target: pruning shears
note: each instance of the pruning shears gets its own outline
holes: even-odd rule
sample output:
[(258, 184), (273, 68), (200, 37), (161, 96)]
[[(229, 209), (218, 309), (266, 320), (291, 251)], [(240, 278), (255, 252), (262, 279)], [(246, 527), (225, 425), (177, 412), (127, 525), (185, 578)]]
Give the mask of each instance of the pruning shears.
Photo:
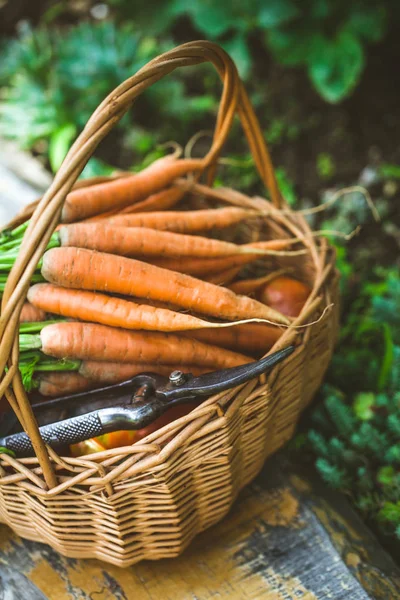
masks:
[[(167, 377), (152, 373), (140, 374), (125, 382), (90, 391), (35, 403), (32, 406), (43, 440), (56, 451), (94, 437), (121, 430), (139, 430), (150, 424), (170, 408), (179, 404), (198, 401), (202, 398), (224, 391), (246, 382), (266, 372), (293, 352), (295, 346), (289, 346), (258, 361), (232, 368), (210, 372), (196, 377), (189, 373), (174, 371)], [(18, 457), (32, 456), (34, 453), (31, 441), (27, 434), (18, 430), (18, 425), (14, 413), (8, 412), (0, 419), (0, 446), (14, 453)]]

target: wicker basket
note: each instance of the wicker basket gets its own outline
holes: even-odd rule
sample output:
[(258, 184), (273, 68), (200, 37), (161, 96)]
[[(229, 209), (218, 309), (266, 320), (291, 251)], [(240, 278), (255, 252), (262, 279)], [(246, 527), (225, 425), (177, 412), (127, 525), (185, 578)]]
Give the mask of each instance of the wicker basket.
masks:
[[(334, 266), (334, 253), (325, 240), (313, 236), (303, 216), (289, 210), (281, 200), (267, 150), (256, 118), (233, 63), (227, 54), (215, 44), (202, 41), (188, 43), (158, 57), (113, 91), (96, 110), (70, 151), (49, 189), (36, 208), (32, 206), (16, 219), (22, 221), (33, 215), (17, 261), (9, 277), (2, 301), (0, 353), (2, 378), (0, 397), (5, 395), (34, 445), (36, 457), (17, 460), (5, 454), (0, 455), (0, 520), (24, 538), (47, 543), (63, 555), (80, 558), (96, 557), (119, 566), (127, 566), (143, 559), (157, 559), (179, 555), (196, 534), (217, 522), (228, 512), (240, 490), (257, 475), (266, 458), (290, 439), (301, 411), (309, 402), (320, 384), (330, 359), (338, 327), (337, 276)], [(300, 315), (283, 334), (271, 352), (294, 342), (297, 350), (268, 375), (207, 400), (189, 414), (153, 433), (139, 443), (82, 458), (60, 457), (43, 443), (21, 382), (18, 367), (18, 321), (31, 276), (58, 222), (63, 202), (96, 147), (143, 90), (179, 66), (194, 65), (208, 61), (212, 62), (224, 84), (212, 146), (204, 161), (208, 185), (192, 181), (176, 182), (207, 198), (244, 206), (262, 208), (267, 214), (263, 226), (269, 238), (298, 237), (305, 251), (301, 256), (273, 256), (268, 267), (295, 267), (296, 273), (312, 286), (312, 293)], [(216, 162), (230, 129), (235, 113), (239, 115), (258, 170), (269, 191), (271, 201), (248, 197), (234, 190), (210, 187)], [(92, 179), (78, 185), (86, 185), (101, 181)], [(317, 321), (304, 329), (295, 326)], [(327, 305), (334, 306), (322, 314)]]

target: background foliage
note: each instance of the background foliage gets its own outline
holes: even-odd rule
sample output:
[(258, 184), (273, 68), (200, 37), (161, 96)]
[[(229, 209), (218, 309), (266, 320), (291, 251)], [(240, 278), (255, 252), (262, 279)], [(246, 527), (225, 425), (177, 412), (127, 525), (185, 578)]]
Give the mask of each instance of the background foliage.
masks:
[(378, 269), (360, 286), (358, 297), (351, 302), (349, 314), (345, 317), (340, 342), (321, 393), (321, 401), (308, 417), (304, 430), (296, 439), (293, 444), (296, 449), (302, 448), (311, 461), (316, 454), (316, 468), (327, 484), (348, 494), (364, 517), (372, 522), (387, 534), (400, 536), (400, 320), (399, 316), (400, 296), (400, 280), (398, 268)]
[[(0, 62), (0, 81), (5, 85), (0, 111), (0, 134), (16, 140), (23, 148), (31, 148), (49, 159), (51, 168), (55, 171), (60, 165), (71, 143), (100, 102), (109, 92), (139, 69), (154, 56), (172, 46), (172, 42), (166, 39), (156, 43), (155, 39), (143, 36), (128, 23), (117, 26), (111, 21), (97, 23), (81, 23), (69, 29), (57, 30), (43, 26), (33, 29), (27, 24), (22, 24), (17, 38), (5, 44)], [(186, 131), (188, 122), (195, 126), (199, 124), (201, 117), (214, 109), (215, 99), (207, 95), (184, 97), (184, 80), (168, 78), (151, 87), (146, 96), (146, 113), (157, 116), (152, 126), (144, 119), (140, 125), (128, 127), (127, 118), (121, 121), (113, 135), (119, 151), (116, 162), (133, 162), (128, 153), (134, 147), (139, 156), (151, 150), (155, 144), (155, 135), (151, 131), (163, 122), (163, 132), (167, 139), (171, 136), (179, 137), (179, 132)], [(131, 124), (140, 112), (143, 102), (139, 102), (130, 117)]]
[[(337, 351), (315, 409), (305, 417), (301, 432), (293, 443), (307, 460), (313, 461), (326, 483), (347, 493), (365, 517), (376, 524), (384, 534), (400, 536), (400, 287), (399, 270), (400, 228), (399, 193), (400, 79), (394, 47), (398, 49), (399, 3), (394, 0), (262, 0), (218, 2), (212, 0), (132, 2), (128, 0), (90, 1), (92, 0), (0, 2), (0, 122), (0, 133), (32, 152), (49, 170), (57, 171), (71, 143), (104, 96), (156, 55), (180, 42), (202, 38), (218, 41), (231, 53), (248, 88), (273, 155), (282, 192), (293, 208), (304, 208), (329, 200), (338, 187), (358, 183), (370, 192), (381, 220), (376, 223), (362, 193), (353, 190), (325, 211), (309, 218), (312, 226), (348, 233), (361, 224), (361, 233), (346, 244), (334, 237), (342, 279), (342, 331)], [(162, 152), (158, 144), (173, 139), (184, 145), (196, 131), (212, 128), (220, 87), (217, 76), (206, 66), (181, 71), (157, 83), (140, 98), (87, 165), (84, 175), (108, 173), (115, 167), (136, 170)], [(220, 170), (218, 178), (245, 192), (262, 192), (239, 128), (235, 127), (228, 149), (232, 162)], [(206, 135), (195, 147), (200, 154), (209, 143)]]
[(129, 0), (114, 0), (110, 3), (119, 8), (123, 14), (130, 14), (145, 24), (150, 31), (157, 34), (172, 26), (178, 17), (188, 17), (196, 29), (208, 39), (220, 41), (234, 58), (243, 78), (250, 78), (252, 69), (251, 37), (257, 36), (263, 46), (272, 52), (276, 59), (285, 65), (305, 67), (313, 84), (320, 94), (329, 102), (337, 102), (349, 94), (358, 81), (365, 62), (365, 45), (380, 40), (386, 29), (388, 4), (372, 0), (360, 0), (356, 2), (325, 0), (305, 0), (301, 3), (294, 0), (251, 0), (247, 2), (215, 2), (208, 0), (173, 0), (169, 4), (158, 0), (155, 18), (149, 14), (148, 3), (142, 1), (133, 5)]
[[(307, 74), (317, 93), (329, 103), (337, 103), (350, 96), (360, 80), (366, 64), (368, 48), (381, 40), (391, 24), (393, 29), (400, 21), (400, 6), (395, 0), (264, 0), (218, 2), (214, 0), (172, 1), (116, 0), (100, 3), (89, 0), (73, 1), (37, 0), (35, 12), (27, 0), (23, 0), (16, 6), (8, 0), (0, 6), (0, 21), (12, 36), (0, 45), (0, 134), (17, 140), (22, 147), (31, 148), (49, 160), (53, 170), (57, 169), (71, 141), (81, 129), (94, 109), (106, 94), (151, 58), (177, 43), (202, 38), (217, 41), (233, 56), (242, 77), (246, 80), (256, 106), (265, 106), (265, 70), (271, 63), (283, 65), (288, 73), (294, 67)], [(193, 130), (209, 126), (211, 114), (215, 111), (219, 88), (216, 75), (206, 68), (199, 67), (195, 78), (192, 71), (183, 70), (155, 85), (130, 113), (128, 131), (124, 120), (115, 134), (117, 154), (104, 152), (104, 158), (114, 157), (118, 166), (127, 166), (153, 148), (158, 139), (174, 139), (183, 142), (190, 125)], [(294, 139), (307, 124), (284, 122), (278, 118), (271, 122), (265, 135), (270, 143)], [(317, 171), (328, 180), (335, 172), (329, 153), (321, 152), (317, 157)], [(24, 22), (25, 12), (32, 18)]]

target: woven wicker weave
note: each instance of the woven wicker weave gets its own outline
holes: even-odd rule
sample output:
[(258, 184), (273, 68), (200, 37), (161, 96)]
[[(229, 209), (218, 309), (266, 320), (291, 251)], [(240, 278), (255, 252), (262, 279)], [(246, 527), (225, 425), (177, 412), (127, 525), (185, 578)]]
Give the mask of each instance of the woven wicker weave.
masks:
[[(144, 559), (178, 556), (195, 535), (218, 521), (227, 513), (240, 490), (256, 476), (267, 457), (289, 440), (301, 411), (308, 403), (319, 386), (330, 359), (338, 325), (337, 279), (333, 251), (325, 241), (313, 235), (302, 215), (289, 210), (281, 200), (268, 154), (258, 123), (231, 59), (217, 45), (202, 41), (185, 44), (155, 59), (111, 93), (95, 112), (71, 149), (48, 191), (38, 204), (27, 209), (15, 222), (26, 220), (33, 213), (18, 259), (9, 277), (2, 301), (0, 328), (1, 396), (5, 395), (35, 447), (36, 457), (17, 460), (3, 453), (0, 460), (0, 519), (23, 537), (47, 543), (64, 555), (83, 558), (96, 557), (119, 566), (127, 566)], [(268, 375), (207, 400), (189, 414), (155, 432), (131, 447), (106, 451), (86, 458), (61, 457), (43, 444), (18, 372), (18, 321), (31, 276), (58, 222), (63, 201), (74, 185), (89, 185), (100, 179), (74, 183), (96, 147), (144, 89), (179, 66), (194, 65), (208, 61), (214, 64), (224, 85), (211, 151), (204, 157), (204, 169), (211, 184), (216, 162), (230, 129), (235, 113), (239, 115), (259, 173), (269, 190), (271, 201), (249, 197), (228, 188), (214, 188), (192, 181), (175, 182), (206, 198), (265, 210), (265, 226), (269, 238), (299, 237), (305, 254), (271, 257), (265, 268), (295, 268), (296, 274), (312, 287), (312, 293), (300, 315), (283, 334), (271, 352), (294, 342), (297, 350)], [(319, 321), (303, 329), (296, 326)]]

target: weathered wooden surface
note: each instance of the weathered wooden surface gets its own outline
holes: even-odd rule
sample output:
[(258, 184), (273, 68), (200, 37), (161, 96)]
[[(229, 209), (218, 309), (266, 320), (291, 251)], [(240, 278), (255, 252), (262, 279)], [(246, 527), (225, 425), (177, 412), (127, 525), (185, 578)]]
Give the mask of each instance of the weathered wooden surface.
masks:
[(19, 539), (6, 526), (0, 526), (0, 600), (41, 600), (45, 599), (116, 600), (208, 600), (213, 598), (235, 600), (295, 600), (361, 600), (372, 598), (393, 600), (400, 597), (400, 575), (392, 561), (379, 546), (369, 532), (339, 496), (334, 496), (335, 508), (322, 497), (319, 489), (317, 496), (305, 479), (284, 468), (282, 459), (274, 459), (268, 463), (256, 481), (244, 491), (226, 519), (210, 530), (201, 534), (180, 558), (139, 564), (124, 570), (95, 561), (80, 561), (61, 557), (45, 546)]

